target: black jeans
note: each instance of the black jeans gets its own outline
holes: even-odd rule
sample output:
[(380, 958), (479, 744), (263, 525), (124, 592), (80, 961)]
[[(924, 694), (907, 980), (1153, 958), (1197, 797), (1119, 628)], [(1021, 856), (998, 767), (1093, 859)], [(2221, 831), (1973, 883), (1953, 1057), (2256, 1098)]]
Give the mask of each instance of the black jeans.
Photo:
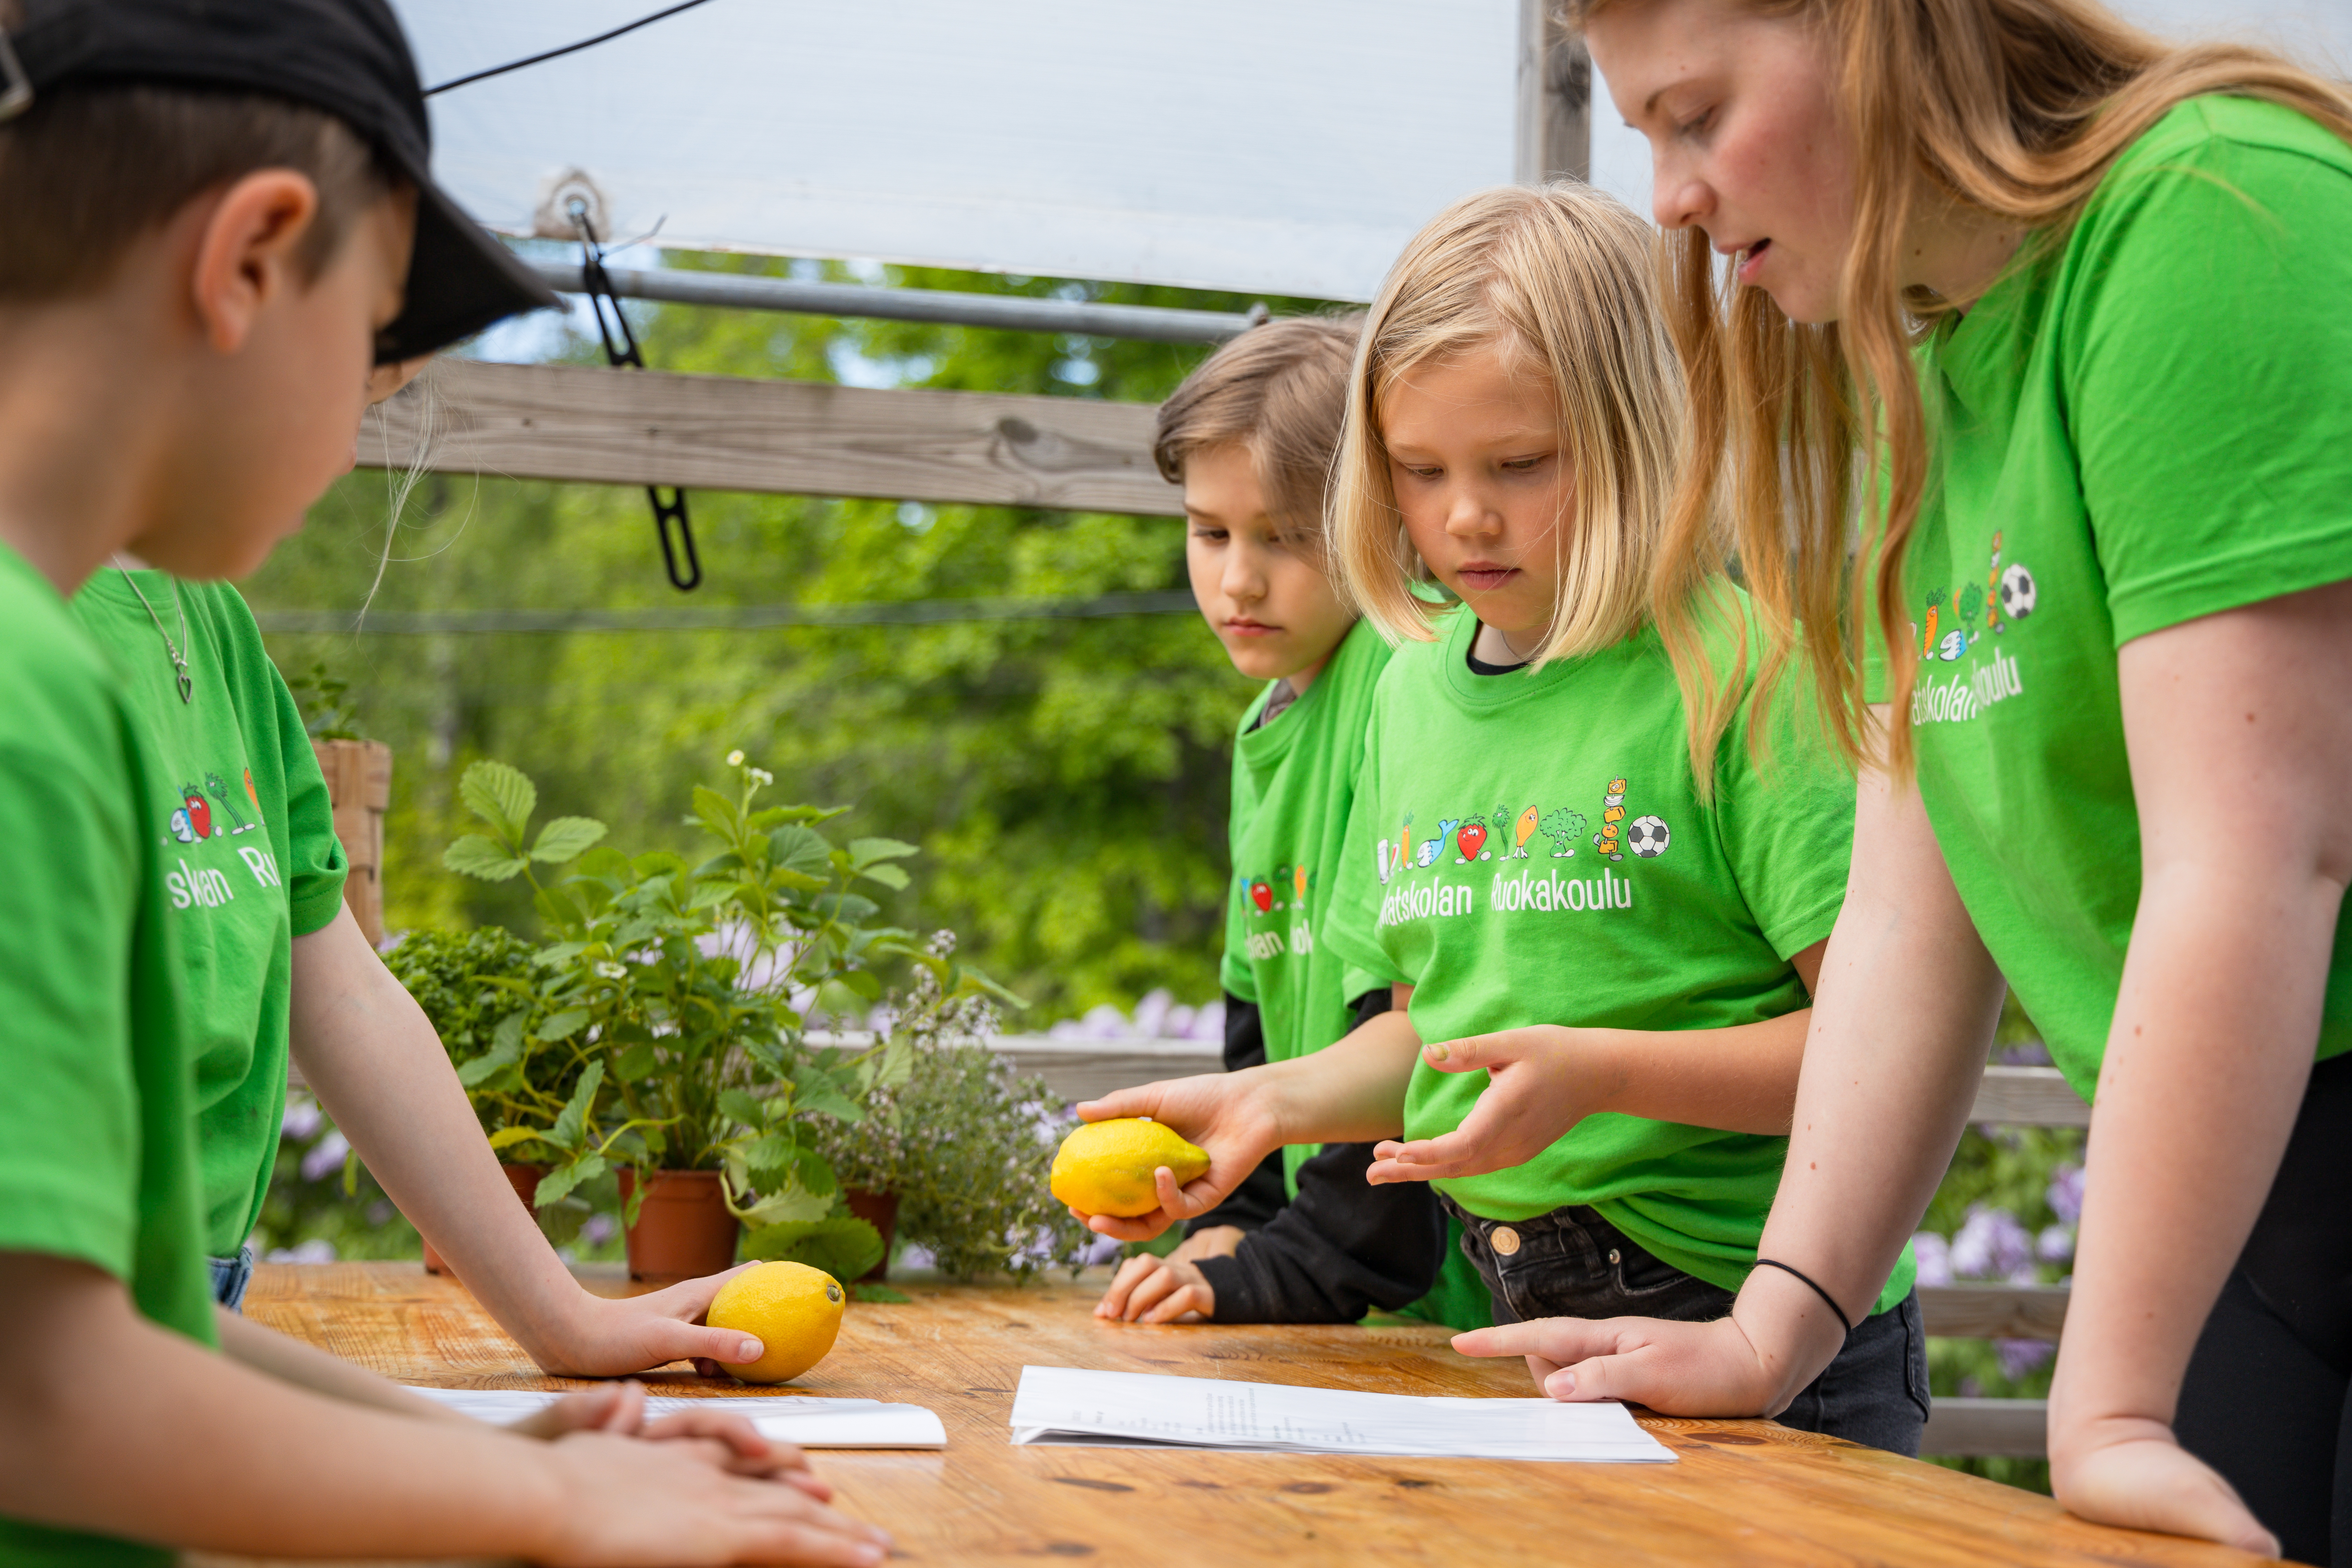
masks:
[(2200, 1336), (2184, 1383), (2174, 1424), (2179, 1441), (2225, 1477), (2295, 1562), (2352, 1568), (2352, 1053), (2316, 1065), (2278, 1173), (2249, 1241)]
[[(1630, 1316), (1709, 1322), (1730, 1314), (1734, 1293), (1658, 1260), (1589, 1206), (1567, 1206), (1526, 1221), (1504, 1223), (1470, 1215), (1449, 1198), (1445, 1203), (1464, 1225), (1462, 1248), (1487, 1284), (1498, 1324), (1557, 1316), (1599, 1319)], [(1930, 1405), (1924, 1329), (1916, 1290), (1895, 1308), (1859, 1322), (1839, 1356), (1776, 1418), (1785, 1425), (1916, 1458)]]

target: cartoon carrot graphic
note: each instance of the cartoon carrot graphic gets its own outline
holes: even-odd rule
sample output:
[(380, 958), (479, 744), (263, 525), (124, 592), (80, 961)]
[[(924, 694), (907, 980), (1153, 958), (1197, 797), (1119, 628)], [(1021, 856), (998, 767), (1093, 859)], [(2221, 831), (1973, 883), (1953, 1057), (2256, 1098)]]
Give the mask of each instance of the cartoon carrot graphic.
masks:
[[(1539, 819), (1539, 807), (1532, 804), (1517, 817), (1515, 829), (1515, 841), (1512, 854), (1514, 858), (1529, 858), (1524, 846), (1538, 830)], [(1505, 808), (1498, 808), (1496, 818), (1499, 821), (1505, 814)]]
[(1937, 631), (1939, 610), (1946, 597), (1945, 590), (1937, 588), (1929, 591), (1927, 599), (1923, 655), (1933, 656), (1937, 642)]

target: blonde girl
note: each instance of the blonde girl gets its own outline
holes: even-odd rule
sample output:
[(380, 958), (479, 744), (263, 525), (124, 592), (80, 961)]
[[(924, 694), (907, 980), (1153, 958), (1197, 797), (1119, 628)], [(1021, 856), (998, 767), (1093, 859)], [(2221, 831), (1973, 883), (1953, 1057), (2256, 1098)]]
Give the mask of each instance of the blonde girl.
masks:
[[(1141, 1237), (1202, 1210), (1281, 1144), (1412, 1138), (1437, 1141), (1415, 1176), (1433, 1176), (1504, 1323), (1562, 1313), (1720, 1317), (1749, 1269), (1783, 1158), (1814, 961), (1837, 911), (1851, 828), (1851, 782), (1813, 732), (1783, 726), (1767, 772), (1751, 756), (1752, 705), (1736, 700), (1718, 744), (1693, 762), (1690, 716), (1645, 598), (1679, 458), (1680, 382), (1653, 282), (1649, 230), (1623, 206), (1580, 185), (1486, 192), (1444, 212), (1406, 249), (1372, 309), (1352, 376), (1331, 521), (1337, 557), (1354, 598), (1397, 647), (1372, 700), (1352, 813), (1322, 943), (1362, 985), (1387, 984), (1396, 1005), (1318, 1055), (1229, 1074), (1152, 1085), (1080, 1108), (1085, 1116), (1154, 1115), (1210, 1151), (1208, 1174), (1181, 1190), (1162, 1172), (1160, 1211), (1133, 1222), (1093, 1216), (1103, 1234)], [(1908, 1277), (1888, 1282), (1844, 1352), (1786, 1413), (1794, 1425), (1914, 1453), (1926, 1413), (1923, 1335)], [(1499, 1081), (1541, 1076), (1552, 1127), (1540, 1137), (1472, 1114), (1489, 1071)], [(1509, 1151), (1482, 1173), (1455, 1173), (1446, 1159), (1467, 1146)]]
[[(1675, 236), (1671, 310), (1690, 368), (1695, 456), (1659, 570), (1665, 609), (1736, 546), (1769, 635), (1766, 663), (1811, 668), (1849, 749), (1864, 758), (1850, 891), (1824, 965), (1790, 1154), (1765, 1253), (1802, 1274), (1759, 1269), (1721, 1324), (1570, 1323), (1500, 1331), (1474, 1343), (1562, 1363), (1552, 1391), (1691, 1413), (1769, 1413), (1839, 1352), (1842, 1320), (1873, 1300), (1945, 1168), (1982, 1065), (2006, 976), (2094, 1115), (2072, 1304), (2050, 1401), (2049, 1450), (2057, 1497), (2085, 1517), (2352, 1563), (2352, 931), (2339, 923), (2352, 842), (2352, 100), (2340, 86), (2249, 47), (2166, 46), (2082, 0), (1585, 0), (1580, 20), (1618, 108), (1653, 143), (1657, 217)], [(1847, 553), (1860, 501), (1860, 571)]]

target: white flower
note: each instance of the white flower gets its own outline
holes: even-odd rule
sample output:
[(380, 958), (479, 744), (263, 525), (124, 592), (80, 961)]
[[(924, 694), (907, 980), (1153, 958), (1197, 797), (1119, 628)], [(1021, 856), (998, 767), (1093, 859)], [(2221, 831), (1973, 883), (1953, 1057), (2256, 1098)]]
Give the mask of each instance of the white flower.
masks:
[(614, 981), (619, 981), (626, 978), (627, 972), (625, 966), (617, 963), (608, 962), (599, 962), (594, 966), (594, 973), (601, 977)]
[(745, 752), (740, 749), (736, 749), (728, 753), (726, 760), (728, 765), (735, 767), (740, 767), (745, 763)]
[(766, 770), (755, 767), (748, 770), (750, 777), (756, 783), (762, 785), (772, 784), (773, 781), (772, 774)]

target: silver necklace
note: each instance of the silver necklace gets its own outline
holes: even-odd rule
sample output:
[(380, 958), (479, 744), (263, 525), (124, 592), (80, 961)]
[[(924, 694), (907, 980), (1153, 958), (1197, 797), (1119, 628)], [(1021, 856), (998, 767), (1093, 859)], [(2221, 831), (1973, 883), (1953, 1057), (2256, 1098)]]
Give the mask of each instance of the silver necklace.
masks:
[(118, 569), (150, 616), (164, 642), (168, 655), (175, 669), (175, 683), (183, 704), (192, 703), (192, 679), (183, 647), (189, 641), (184, 606), (177, 593), (176, 581), (173, 581), (173, 596), (180, 625), (180, 642), (175, 644), (154, 607), (141, 589), (131, 573), (118, 563)]

